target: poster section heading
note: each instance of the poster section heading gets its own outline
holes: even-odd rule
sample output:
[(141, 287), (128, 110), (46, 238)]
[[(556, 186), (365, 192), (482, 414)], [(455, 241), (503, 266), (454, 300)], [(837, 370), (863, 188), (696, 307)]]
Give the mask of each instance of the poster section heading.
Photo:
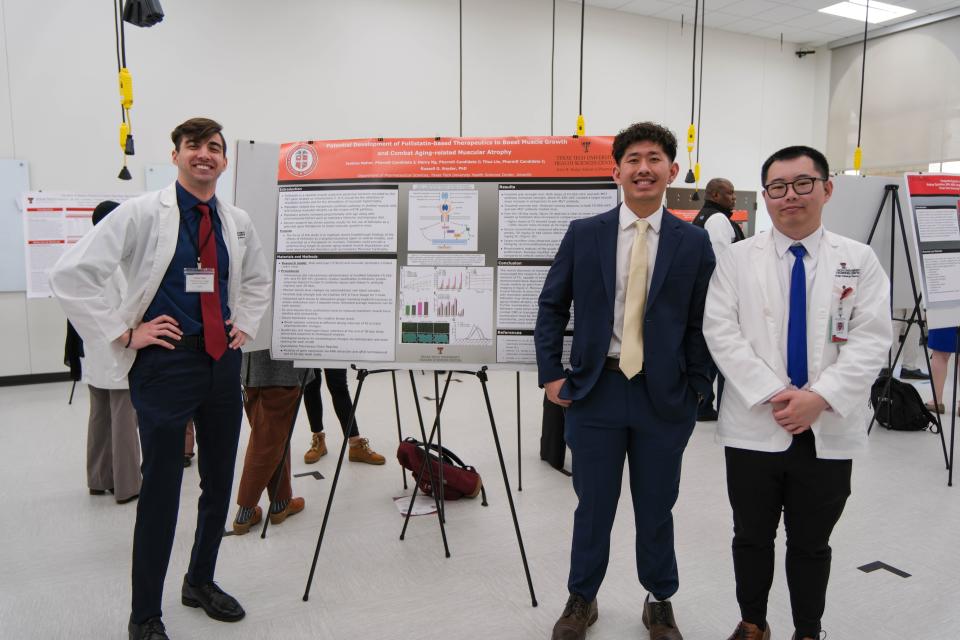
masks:
[(922, 291), (931, 327), (960, 325), (960, 176), (947, 174), (905, 174), (913, 226), (920, 258)]
[(279, 183), (363, 180), (488, 179), (609, 179), (614, 165), (611, 155), (612, 137), (575, 137), (543, 136), (537, 137), (366, 139), (297, 142), (281, 145)]
[[(595, 138), (524, 138), (313, 141), (282, 145), (278, 174), (279, 188), (273, 343), (273, 357), (312, 363), (364, 363), (436, 366), (451, 364), (526, 369), (536, 366), (533, 335), (542, 285), (569, 222), (608, 211), (618, 203), (618, 189), (612, 180), (611, 137)], [(424, 170), (451, 150), (470, 150), (471, 157), (487, 160), (458, 169), (454, 179)], [(381, 156), (383, 150), (421, 151), (412, 156)], [(565, 361), (569, 356), (573, 323), (572, 316), (564, 343)], [(536, 176), (522, 167), (538, 167)]]
[(107, 199), (120, 203), (130, 198), (133, 194), (103, 194), (60, 192), (27, 192), (22, 197), (23, 226), (25, 247), (26, 291), (27, 298), (43, 298), (53, 296), (49, 284), (49, 271), (70, 246), (75, 244), (92, 229), (92, 214), (97, 205)]

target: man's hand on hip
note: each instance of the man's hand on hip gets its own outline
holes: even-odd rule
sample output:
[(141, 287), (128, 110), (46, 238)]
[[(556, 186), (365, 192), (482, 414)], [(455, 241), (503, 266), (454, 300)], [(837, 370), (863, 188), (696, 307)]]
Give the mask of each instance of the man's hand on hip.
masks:
[(165, 336), (179, 342), (182, 333), (175, 319), (167, 315), (162, 315), (129, 330), (114, 341), (126, 348), (137, 350), (153, 345), (158, 345), (171, 350), (176, 347), (160, 336)]
[(560, 398), (559, 393), (566, 380), (564, 377), (544, 384), (544, 388), (548, 400), (564, 408), (571, 406), (571, 401)]

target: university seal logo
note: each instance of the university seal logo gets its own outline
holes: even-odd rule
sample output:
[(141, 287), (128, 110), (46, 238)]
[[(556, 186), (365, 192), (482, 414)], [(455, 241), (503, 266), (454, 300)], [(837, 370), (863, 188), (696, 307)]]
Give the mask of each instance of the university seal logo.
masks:
[(286, 160), (286, 166), (288, 171), (292, 174), (299, 177), (305, 176), (309, 174), (317, 164), (317, 155), (312, 146), (305, 144), (299, 144), (292, 148), (288, 154)]

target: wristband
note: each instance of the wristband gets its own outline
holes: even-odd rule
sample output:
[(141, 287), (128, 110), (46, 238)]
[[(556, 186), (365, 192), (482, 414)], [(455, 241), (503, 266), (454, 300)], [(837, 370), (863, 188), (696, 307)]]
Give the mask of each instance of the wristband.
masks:
[(128, 339), (124, 347), (125, 349), (129, 348), (132, 342), (133, 334), (134, 329), (130, 328), (129, 330)]

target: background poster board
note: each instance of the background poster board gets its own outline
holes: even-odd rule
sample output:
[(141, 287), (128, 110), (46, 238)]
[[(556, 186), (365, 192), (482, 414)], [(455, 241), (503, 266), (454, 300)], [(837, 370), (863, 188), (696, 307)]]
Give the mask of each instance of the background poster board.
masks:
[(12, 159), (0, 159), (0, 227), (6, 231), (0, 235), (0, 292), (26, 291), (25, 248), (23, 237), (22, 194), (29, 190), (29, 171), (26, 161)]
[[(907, 201), (903, 192), (899, 196), (907, 238), (908, 248), (904, 250), (900, 227), (891, 207), (894, 191), (884, 202), (884, 196), (888, 186), (896, 186), (900, 192), (903, 179), (896, 177), (839, 175), (831, 178), (834, 186), (831, 198), (824, 207), (822, 217), (824, 227), (832, 232), (864, 243), (868, 240), (870, 232), (882, 203), (883, 207), (870, 245), (888, 276), (893, 272), (893, 307), (913, 310), (914, 304), (907, 259), (911, 260), (919, 292), (920, 273), (915, 252), (915, 241), (911, 232)], [(893, 265), (891, 269), (891, 223), (896, 219), (896, 227), (893, 236)]]
[(914, 239), (916, 256), (920, 269), (923, 298), (925, 304), (928, 324), (930, 328), (954, 327), (960, 325), (960, 175), (942, 174), (921, 174), (909, 173), (903, 176), (907, 194), (910, 225)]
[(612, 179), (611, 137), (541, 137), (377, 139), (296, 142), (282, 145), (279, 156), (275, 279), (271, 352), (274, 358), (296, 360), (299, 366), (327, 367), (362, 366), (432, 369), (469, 368), (535, 370), (533, 331), (541, 286), (569, 221), (610, 210), (618, 203), (618, 189)]
[(39, 298), (52, 297), (48, 279), (48, 272), (68, 248), (80, 240), (92, 227), (92, 212), (101, 201), (110, 200), (120, 203), (131, 197), (131, 194), (99, 194), (64, 192), (25, 192), (22, 197), (24, 254), (26, 277), (26, 294), (28, 298)]

